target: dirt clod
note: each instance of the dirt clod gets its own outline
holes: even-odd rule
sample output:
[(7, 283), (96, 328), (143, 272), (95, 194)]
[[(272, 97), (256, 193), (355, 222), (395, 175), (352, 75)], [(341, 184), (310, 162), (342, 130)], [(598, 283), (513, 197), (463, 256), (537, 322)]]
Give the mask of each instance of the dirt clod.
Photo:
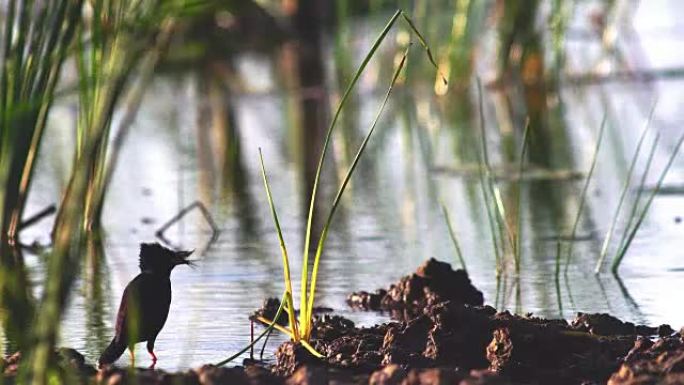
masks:
[[(260, 317), (270, 321), (274, 320), (281, 303), (279, 299), (273, 297), (265, 299), (261, 308), (258, 309), (249, 317), (251, 321), (256, 321)], [(288, 325), (288, 318), (287, 313), (283, 311), (280, 315), (276, 323), (282, 326)]]
[(427, 261), (418, 268), (416, 272), (400, 279), (396, 284), (392, 284), (387, 290), (379, 289), (373, 293), (363, 291), (355, 292), (348, 296), (347, 301), (351, 307), (360, 309), (369, 310), (408, 311), (408, 318), (420, 314), (423, 308), (445, 301), (450, 301), (454, 303), (473, 305), (483, 305), (483, 294), (473, 286), (465, 270), (453, 270), (448, 263), (438, 261), (434, 258)]
[(298, 368), (286, 381), (286, 385), (327, 385), (329, 381), (328, 378), (328, 372), (326, 368), (321, 366), (315, 366), (305, 365)]
[(668, 325), (661, 325), (658, 327), (651, 327), (644, 325), (636, 325), (630, 322), (624, 322), (615, 317), (608, 314), (602, 313), (589, 314), (579, 312), (571, 323), (571, 327), (575, 330), (587, 332), (597, 335), (607, 336), (628, 335), (637, 335), (648, 336), (657, 335), (662, 337), (672, 335), (675, 331)]
[(369, 380), (369, 385), (397, 385), (401, 384), (406, 377), (408, 373), (400, 366), (395, 364), (391, 364), (372, 373)]
[(655, 342), (641, 337), (635, 341), (634, 345), (618, 370), (608, 379), (608, 385), (621, 385), (684, 384), (684, 342), (680, 336), (663, 337)]

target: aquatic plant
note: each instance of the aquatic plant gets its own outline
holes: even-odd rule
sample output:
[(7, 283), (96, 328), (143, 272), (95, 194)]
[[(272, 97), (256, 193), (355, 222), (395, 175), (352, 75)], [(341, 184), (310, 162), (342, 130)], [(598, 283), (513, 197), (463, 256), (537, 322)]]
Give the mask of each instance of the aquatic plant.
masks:
[[(478, 78), (478, 90), (480, 141), (480, 150), (477, 154), (479, 183), (487, 213), (496, 266), (496, 276), (499, 277), (504, 271), (507, 255), (512, 255), (517, 273), (519, 272), (520, 264), (520, 250), (518, 246), (521, 242), (520, 236), (515, 234), (508, 221), (507, 211), (503, 201), (501, 192), (493, 176), (493, 172), (490, 165), (486, 139), (486, 134), (484, 112), (484, 103), (481, 83)], [(523, 157), (526, 151), (529, 126), (528, 122), (523, 135), (523, 142), (520, 154), (520, 169), (519, 184), (522, 178)], [(518, 201), (518, 211), (516, 215), (520, 216)]]
[(450, 218), (449, 213), (444, 203), (441, 203), (441, 207), (444, 219), (448, 229), (450, 237), (458, 258), (461, 268), (465, 271), (467, 271), (466, 265), (459, 242), (452, 224)]
[[(12, 324), (21, 326), (21, 331), (12, 326), (6, 328), (24, 353), (18, 382), (39, 384), (59, 381), (63, 374), (54, 367), (53, 352), (59, 333), (59, 323), (78, 273), (89, 232), (100, 214), (107, 183), (117, 155), (108, 150), (118, 150), (122, 143), (121, 135), (132, 123), (146, 85), (160, 56), (169, 40), (174, 18), (188, 15), (203, 9), (200, 1), (178, 1), (171, 3), (160, 1), (50, 1), (42, 2), (10, 0), (3, 5), (3, 21), (0, 82), (0, 221), (3, 264), (0, 268), (1, 304), (3, 309), (11, 308)], [(10, 249), (16, 243), (32, 175), (51, 106), (58, 95), (57, 89), (63, 63), (75, 53), (78, 72), (79, 112), (76, 153), (70, 178), (55, 224), (53, 248), (47, 261), (47, 271), (40, 300), (33, 300), (20, 255)], [(114, 113), (125, 95), (133, 103), (125, 112), (117, 138), (110, 143), (110, 127)], [(130, 82), (132, 71), (138, 71), (135, 84)], [(63, 93), (71, 92), (68, 84)]]
[(3, 3), (2, 18), (0, 85), (0, 240), (14, 245), (19, 231), (32, 176), (50, 109), (55, 98), (57, 84), (80, 20), (81, 1), (47, 1), (38, 6), (32, 1), (9, 0)]
[(2, 21), (0, 75), (0, 243), (2, 248), (0, 255), (0, 309), (12, 309), (11, 313), (2, 310), (3, 331), (22, 349), (30, 346), (31, 340), (26, 328), (33, 318), (34, 306), (21, 252), (11, 248), (16, 244), (32, 176), (50, 109), (57, 95), (56, 86), (80, 20), (81, 1), (46, 1), (34, 8), (34, 1), (22, 1), (10, 0), (3, 3), (0, 17)]
[[(286, 334), (294, 341), (299, 343), (316, 356), (322, 356), (309, 344), (313, 323), (313, 309), (315, 300), (319, 266), (333, 217), (344, 193), (371, 137), (393, 90), (395, 84), (404, 67), (409, 48), (407, 48), (393, 74), (390, 85), (386, 92), (374, 119), (351, 164), (336, 194), (328, 213), (315, 250), (313, 265), (309, 273), (309, 249), (311, 241), (315, 200), (322, 170), (332, 134), (342, 110), (356, 84), (367, 65), (397, 20), (401, 18), (406, 22), (418, 39), (433, 66), (437, 68), (431, 52), (424, 38), (407, 15), (402, 10), (397, 10), (376, 39), (353, 76), (344, 93), (328, 128), (315, 175), (307, 221), (302, 262), (301, 284), (299, 318), (295, 320), (295, 310), (287, 249), (282, 234), (262, 157), (260, 157), (263, 180), (281, 248), (285, 287), (281, 308), (287, 313), (290, 324), (289, 329), (276, 324), (274, 320), (260, 318), (261, 321)], [(221, 366), (238, 356), (235, 355), (219, 363)], [(266, 330), (260, 337), (266, 334)]]
[[(604, 115), (599, 131), (589, 170), (586, 175), (584, 184), (580, 194), (578, 207), (574, 222), (569, 237), (570, 241), (566, 255), (564, 268), (564, 272), (566, 275), (573, 255), (573, 246), (581, 216), (585, 206), (588, 189), (590, 183), (597, 163), (598, 155), (602, 142), (607, 122), (607, 115)], [(557, 246), (556, 263), (556, 268), (555, 272), (556, 280), (558, 280), (560, 275), (560, 266), (562, 246), (561, 238), (560, 235)]]
[[(611, 266), (611, 270), (613, 274), (617, 275), (619, 267), (623, 260), (635, 236), (643, 222), (654, 199), (660, 190), (667, 174), (678, 154), (684, 141), (684, 133), (677, 141), (665, 167), (663, 168), (659, 177), (640, 213), (637, 214), (636, 206), (641, 195), (645, 188), (643, 178), (636, 201), (634, 203), (634, 207), (630, 215), (630, 219), (624, 233), (623, 238), (613, 259)], [(649, 157), (646, 173), (650, 167), (652, 153)], [(635, 223), (630, 227), (628, 224)], [(657, 143), (655, 140), (654, 148)]]
[(616, 226), (621, 213), (621, 210), (631, 186), (631, 182), (635, 169), (636, 164), (641, 152), (641, 149), (648, 133), (655, 109), (655, 102), (651, 108), (648, 118), (638, 141), (627, 172), (616, 208), (612, 217), (611, 223), (604, 238), (598, 260), (595, 269), (596, 274), (600, 273), (602, 266), (607, 255), (611, 240)]

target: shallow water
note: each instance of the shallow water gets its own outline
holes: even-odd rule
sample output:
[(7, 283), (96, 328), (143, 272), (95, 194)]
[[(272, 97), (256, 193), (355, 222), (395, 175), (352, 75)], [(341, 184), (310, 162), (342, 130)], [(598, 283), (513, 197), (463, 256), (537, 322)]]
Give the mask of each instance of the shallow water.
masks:
[[(652, 102), (659, 96), (653, 127), (662, 137), (648, 185), (652, 186), (682, 130), (684, 89), (679, 78), (647, 82), (615, 82), (562, 88), (563, 144), (570, 156), (551, 155), (555, 169), (583, 171), (588, 170), (596, 136), (604, 111), (609, 112), (609, 124), (575, 246), (574, 263), (557, 289), (554, 282), (556, 243), (558, 232), (567, 233), (573, 224), (583, 180), (577, 179), (523, 182), (523, 258), (519, 279), (509, 277), (496, 284), (491, 243), (476, 176), (436, 170), (464, 168), (462, 139), (468, 124), (443, 114), (444, 106), (458, 96), (450, 94), (440, 101), (420, 90), (397, 92), (337, 214), (321, 266), (317, 304), (326, 306), (364, 326), (388, 320), (384, 315), (350, 311), (344, 299), (353, 290), (384, 288), (431, 257), (458, 264), (438, 203), (443, 200), (451, 214), (471, 277), (489, 304), (519, 312), (530, 312), (547, 317), (572, 317), (577, 311), (610, 313), (628, 321), (653, 324), (669, 323), (676, 329), (684, 324), (684, 313), (678, 305), (684, 284), (683, 237), (684, 198), (678, 194), (660, 194), (656, 199), (621, 268), (622, 282), (607, 274), (596, 277), (592, 271), (619, 197), (629, 162)], [(197, 112), (207, 100), (198, 93), (195, 74), (158, 78), (147, 94), (135, 124), (123, 148), (104, 214), (103, 265), (87, 265), (63, 322), (62, 344), (83, 351), (93, 362), (111, 337), (114, 316), (123, 287), (137, 274), (138, 243), (155, 241), (155, 231), (184, 207), (198, 199), (207, 206), (221, 229), (218, 240), (206, 248), (212, 234), (204, 219), (195, 210), (166, 234), (174, 244), (196, 250), (197, 268), (178, 267), (172, 274), (173, 298), (169, 320), (156, 342), (159, 369), (187, 368), (221, 360), (244, 346), (249, 340), (248, 315), (267, 297), (279, 297), (283, 289), (279, 250), (258, 168), (258, 147), (262, 148), (294, 270), (293, 277), (298, 277), (305, 213), (299, 145), (293, 145), (287, 105), (293, 96), (273, 79), (270, 59), (253, 54), (239, 57), (238, 66), (251, 91), (227, 99), (236, 113), (241, 153), (238, 162), (227, 162), (219, 144), (221, 128), (202, 125)], [(682, 46), (678, 33), (662, 33), (683, 28), (680, 8), (674, 0), (635, 10), (632, 27), (640, 40), (640, 69), (662, 69), (684, 65), (674, 46)], [(29, 214), (57, 201), (71, 162), (69, 138), (75, 110), (66, 104), (56, 107), (44, 145), (53, 150), (42, 153), (30, 199)], [(327, 208), (333, 197), (336, 177), (344, 174), (344, 143), (358, 143), (375, 112), (383, 85), (377, 91), (370, 79), (381, 70), (375, 64), (362, 82), (354, 137), (335, 136), (332, 154), (336, 165), (328, 168), (319, 200)], [(496, 129), (498, 93), (488, 90), (485, 96), (489, 148), (496, 168), (505, 157)], [(600, 53), (593, 42), (569, 42), (570, 69), (579, 72), (587, 70)], [(47, 242), (51, 222), (46, 220), (22, 233), (24, 242)], [(680, 186), (684, 181), (684, 161), (677, 160), (666, 178), (666, 186)], [(500, 182), (507, 205), (516, 199), (515, 184)], [(37, 256), (26, 255), (37, 282), (43, 265)], [(231, 183), (233, 175), (245, 175), (243, 182)], [(281, 339), (275, 338), (267, 351), (272, 353)], [(360, 56), (364, 50), (365, 41), (354, 49)], [(147, 357), (142, 344), (138, 348), (139, 357)]]

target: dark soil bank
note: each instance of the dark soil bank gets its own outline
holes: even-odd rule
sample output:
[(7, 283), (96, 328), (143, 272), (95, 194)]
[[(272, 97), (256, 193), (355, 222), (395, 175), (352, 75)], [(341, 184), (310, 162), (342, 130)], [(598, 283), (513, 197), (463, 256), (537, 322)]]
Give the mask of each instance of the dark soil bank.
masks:
[[(111, 368), (99, 372), (85, 362), (79, 353), (65, 348), (58, 355), (62, 367), (71, 372), (74, 383), (127, 384), (282, 384), (293, 385), (316, 384), (384, 384), (388, 385), (439, 384), (603, 384), (618, 385), (684, 384), (684, 340), (681, 332), (676, 334), (669, 326), (651, 327), (623, 322), (607, 314), (579, 314), (571, 322), (516, 315), (483, 305), (482, 293), (475, 288), (463, 270), (454, 271), (447, 263), (429, 260), (416, 271), (385, 290), (353, 293), (348, 298), (350, 305), (359, 309), (390, 311), (397, 321), (366, 328), (357, 328), (352, 321), (331, 314), (316, 317), (312, 343), (327, 358), (316, 359), (300, 346), (287, 341), (277, 349), (275, 364), (269, 366), (253, 364), (242, 367), (220, 368), (209, 365), (190, 371), (171, 374), (152, 370)], [(6, 378), (12, 381), (21, 355), (15, 355), (0, 362)], [(278, 303), (270, 300), (257, 314), (273, 316)]]

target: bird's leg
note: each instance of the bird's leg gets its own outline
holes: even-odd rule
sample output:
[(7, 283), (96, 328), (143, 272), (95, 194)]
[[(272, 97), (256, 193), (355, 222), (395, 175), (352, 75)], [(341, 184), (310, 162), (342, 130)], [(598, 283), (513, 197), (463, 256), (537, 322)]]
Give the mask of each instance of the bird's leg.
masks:
[(156, 365), (157, 361), (157, 358), (153, 350), (154, 348), (154, 341), (148, 341), (147, 345), (147, 349), (152, 359), (152, 363), (150, 367), (148, 368), (153, 369), (154, 369)]
[(134, 347), (129, 347), (130, 357), (130, 362), (131, 367), (135, 367), (135, 356)]

